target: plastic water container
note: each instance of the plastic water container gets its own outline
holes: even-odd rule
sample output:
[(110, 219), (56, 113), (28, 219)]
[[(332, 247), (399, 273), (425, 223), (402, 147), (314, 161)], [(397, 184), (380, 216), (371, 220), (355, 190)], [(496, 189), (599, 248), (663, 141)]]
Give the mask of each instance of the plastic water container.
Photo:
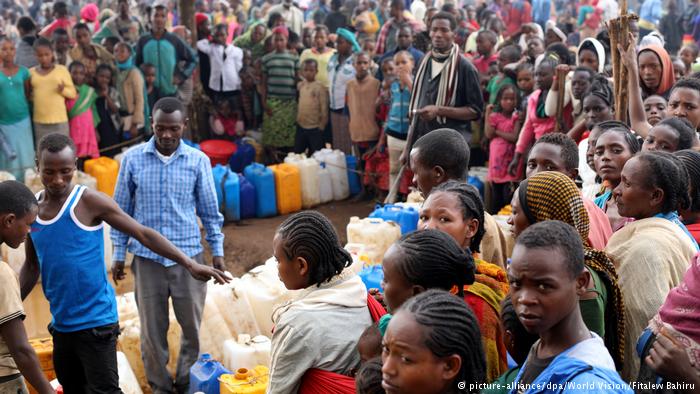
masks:
[(386, 221), (392, 221), (398, 223), (401, 229), (401, 233), (402, 235), (416, 230), (419, 219), (419, 212), (415, 209), (411, 207), (404, 207), (396, 205), (388, 204), (383, 207), (379, 204), (375, 206), (375, 210), (368, 216), (371, 218), (380, 218)]
[(84, 162), (84, 169), (86, 173), (97, 179), (97, 189), (102, 192), (110, 196), (113, 196), (119, 170), (119, 163), (113, 159), (103, 156), (96, 159), (91, 159)]
[(362, 280), (368, 290), (374, 288), (378, 289), (382, 292), (381, 284), (383, 277), (383, 269), (381, 265), (374, 265), (363, 268), (358, 275)]
[(348, 243), (357, 243), (365, 245), (365, 253), (367, 254), (371, 264), (381, 264), (385, 253), (391, 245), (401, 237), (401, 230), (399, 225), (394, 222), (387, 222), (379, 218), (371, 218), (361, 219), (357, 217), (351, 217), (349, 224), (347, 226), (347, 235)]
[(207, 299), (211, 298), (216, 305), (233, 338), (237, 338), (239, 334), (259, 335), (261, 331), (257, 323), (255, 313), (248, 298), (248, 291), (244, 282), (239, 278), (233, 278), (230, 283), (223, 285), (214, 285), (208, 286), (207, 292)]
[[(199, 351), (202, 353), (207, 353), (215, 360), (223, 360), (223, 354), (221, 345), (223, 341), (235, 338), (235, 336), (231, 331), (223, 318), (223, 314), (219, 308), (213, 297), (206, 297), (201, 319), (201, 324), (199, 332)], [(207, 291), (215, 285), (211, 282), (207, 282)]]
[(332, 201), (334, 197), (333, 192), (332, 176), (329, 170), (323, 166), (321, 166), (318, 173), (319, 183), (319, 191), (320, 203), (323, 204)]
[(254, 162), (256, 157), (256, 151), (254, 147), (248, 143), (241, 139), (238, 143), (236, 152), (230, 157), (229, 161), (229, 165), (234, 172), (239, 173), (243, 172), (244, 168)]
[(251, 137), (244, 137), (243, 136), (242, 141), (248, 144), (254, 148), (256, 153), (255, 156), (255, 162), (263, 162), (264, 156), (264, 149), (260, 143), (253, 138)]
[(263, 365), (254, 367), (252, 370), (243, 368), (236, 370), (235, 374), (226, 374), (221, 376), (220, 381), (220, 392), (223, 394), (265, 394), (269, 381), (269, 368)]
[(330, 171), (331, 175), (334, 198), (335, 201), (343, 200), (349, 197), (350, 193), (347, 174), (347, 165), (344, 153), (339, 150), (323, 149), (314, 153), (313, 157), (321, 163), (325, 163), (326, 168)]
[(230, 170), (227, 166), (220, 165), (216, 165), (212, 170), (217, 195), (217, 199), (220, 210), (224, 215), (225, 220), (230, 221), (236, 221), (240, 220), (240, 187), (238, 175)]
[(277, 196), (277, 210), (280, 215), (296, 212), (302, 209), (301, 186), (300, 172), (297, 167), (289, 164), (274, 165), (269, 167), (275, 175), (275, 185)]
[(355, 156), (351, 155), (347, 155), (346, 160), (348, 180), (350, 195), (355, 195), (360, 193), (362, 188), (359, 174), (354, 171), (358, 170), (357, 165), (357, 160)]
[(288, 291), (279, 278), (279, 273), (277, 267), (277, 261), (273, 258), (269, 258), (265, 264), (254, 268), (241, 277), (241, 281), (255, 318), (261, 334), (272, 336), (273, 323), (272, 316), (275, 309), (292, 298), (292, 293)]
[(470, 175), (467, 180), (468, 184), (469, 184), (477, 188), (482, 199), (484, 199), (484, 182), (478, 177), (474, 175)]
[(124, 394), (142, 394), (141, 388), (135, 374), (124, 353), (119, 351), (117, 353), (117, 358), (119, 382), (119, 386)]
[(30, 345), (31, 345), (36, 353), (40, 367), (44, 375), (50, 380), (56, 378), (53, 360), (53, 341), (51, 337), (47, 338), (29, 340)]
[(190, 379), (189, 392), (194, 393), (200, 391), (209, 394), (219, 394), (219, 377), (224, 374), (231, 374), (221, 363), (211, 358), (211, 355), (206, 353), (201, 355), (199, 359), (190, 369)]
[(301, 179), (302, 195), (302, 208), (310, 208), (320, 204), (320, 181), (319, 176), (320, 164), (314, 159), (308, 158), (302, 154), (298, 154), (290, 153), (285, 159), (285, 163), (295, 166), (299, 169)]
[(227, 165), (230, 158), (237, 150), (236, 144), (230, 141), (213, 139), (211, 140), (203, 141), (200, 145), (201, 149), (210, 159), (212, 167), (218, 164)]
[(260, 218), (273, 216), (277, 215), (276, 191), (275, 180), (272, 170), (259, 163), (253, 163), (244, 169), (244, 175), (248, 181), (252, 183), (255, 188), (256, 196), (256, 216)]
[(242, 174), (238, 174), (239, 178), (240, 190), (240, 218), (245, 219), (252, 218), (256, 216), (256, 192), (255, 188), (252, 183), (247, 180)]
[(257, 365), (261, 365), (270, 366), (271, 339), (263, 335), (259, 335), (251, 338), (251, 336), (246, 334), (240, 334), (236, 340), (226, 340), (223, 344), (223, 363), (226, 368), (234, 371), (241, 368), (245, 368), (249, 369)]

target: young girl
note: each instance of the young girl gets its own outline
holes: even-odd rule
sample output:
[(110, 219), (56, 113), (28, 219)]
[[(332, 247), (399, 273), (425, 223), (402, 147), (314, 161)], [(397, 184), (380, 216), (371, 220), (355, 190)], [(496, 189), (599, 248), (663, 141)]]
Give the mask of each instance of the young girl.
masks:
[[(100, 137), (99, 142), (99, 147), (101, 150), (116, 145), (123, 141), (123, 136), (118, 127), (119, 101), (117, 90), (112, 87), (112, 69), (108, 66), (103, 64), (97, 67), (96, 76), (96, 84), (97, 98), (95, 104), (100, 121), (97, 129)], [(114, 148), (103, 152), (103, 155), (111, 157), (121, 152), (121, 148)]]
[(115, 48), (115, 56), (117, 63), (117, 89), (119, 93), (120, 121), (121, 131), (129, 139), (134, 138), (140, 134), (146, 122), (147, 107), (145, 104), (145, 86), (143, 77), (140, 71), (134, 66), (132, 48), (127, 43), (118, 43)]
[(360, 359), (355, 347), (363, 331), (372, 324), (368, 307), (367, 292), (362, 280), (349, 269), (352, 259), (349, 253), (343, 249), (333, 226), (326, 217), (316, 211), (306, 211), (291, 216), (278, 229), (273, 241), (274, 255), (278, 262), (279, 277), (288, 290), (297, 290), (295, 298), (275, 311), (273, 318), (275, 326), (272, 338), (271, 364), (268, 391), (278, 393), (297, 392), (301, 384), (308, 384), (308, 372), (321, 369), (321, 373), (335, 373), (349, 376), (351, 371), (359, 367)]
[(601, 195), (595, 199), (596, 205), (605, 211), (610, 221), (613, 232), (615, 232), (624, 226), (630, 220), (619, 215), (616, 201), (612, 197), (612, 191), (621, 183), (621, 172), (626, 162), (639, 151), (641, 147), (639, 141), (636, 136), (626, 129), (618, 127), (605, 130), (601, 130), (596, 142), (594, 153), (594, 159), (596, 172), (606, 186), (606, 191)]
[(697, 141), (697, 136), (695, 131), (691, 124), (686, 119), (673, 117), (663, 120), (649, 130), (649, 132), (642, 145), (642, 151), (663, 151), (672, 153), (681, 150), (690, 149)]
[[(399, 159), (401, 154), (405, 148), (409, 125), (408, 113), (413, 80), (414, 59), (410, 53), (406, 51), (400, 51), (394, 55), (394, 64), (396, 68), (396, 77), (392, 78), (391, 68), (387, 66), (387, 73), (383, 74), (390, 80), (390, 106), (387, 121), (385, 125), (383, 138), (386, 138), (386, 145), (389, 151), (390, 179), (390, 184), (393, 185), (401, 166)], [(405, 193), (409, 190), (401, 190)]]
[(33, 106), (34, 140), (36, 145), (46, 135), (52, 133), (60, 133), (68, 136), (70, 132), (66, 106), (66, 99), (76, 99), (77, 93), (67, 67), (55, 64), (51, 42), (44, 38), (40, 38), (35, 41), (34, 48), (39, 65), (30, 69)]
[(472, 311), (460, 300), (452, 294), (438, 290), (430, 290), (418, 295), (407, 302), (391, 321), (383, 341), (384, 346), (382, 371), (383, 379), (382, 386), (389, 392), (412, 392), (426, 394), (436, 394), (465, 392), (461, 388), (464, 384), (469, 392), (479, 392), (473, 388), (486, 382), (484, 370), (484, 356), (481, 348), (478, 325)]
[[(516, 175), (518, 171), (522, 166), (521, 159), (524, 153), (527, 151), (534, 141), (546, 133), (554, 131), (555, 126), (557, 119), (554, 117), (547, 117), (545, 111), (545, 103), (548, 92), (552, 85), (555, 69), (558, 64), (558, 57), (551, 52), (537, 67), (535, 75), (535, 81), (537, 89), (532, 93), (528, 99), (526, 119), (524, 122), (520, 135), (517, 141), (514, 157), (509, 166), (508, 172), (512, 175)], [(570, 122), (571, 108), (565, 115), (565, 123), (570, 126)]]
[(265, 111), (262, 125), (263, 141), (273, 162), (278, 160), (277, 153), (278, 149), (287, 149), (294, 146), (296, 127), (297, 104), (296, 99), (297, 94), (296, 75), (299, 69), (298, 56), (287, 52), (287, 41), (290, 33), (285, 26), (278, 26), (273, 32), (274, 52), (266, 54), (262, 59), (263, 69), (263, 89), (262, 100)]
[(587, 92), (582, 97), (582, 111), (585, 118), (586, 128), (591, 131), (596, 124), (614, 119), (614, 94), (611, 86), (606, 78), (600, 74), (596, 74), (591, 81), (590, 87)]
[(29, 87), (30, 71), (26, 68), (15, 64), (15, 46), (8, 37), (0, 39), (0, 130), (9, 146), (13, 150), (16, 157), (12, 160), (4, 155), (0, 163), (0, 168), (7, 169), (19, 180), (23, 181), (25, 168), (31, 168), (34, 164), (34, 152), (31, 123), (31, 116), (27, 98)]
[(516, 70), (517, 74), (517, 81), (516, 81), (519, 92), (521, 96), (521, 105), (519, 110), (523, 115), (527, 113), (527, 105), (529, 97), (534, 90), (534, 77), (533, 66), (529, 63), (526, 62), (519, 65)]
[(474, 284), (464, 286), (464, 299), (473, 309), (478, 319), (482, 335), (482, 340), (487, 361), (487, 378), (490, 382), (506, 370), (506, 352), (502, 339), (499, 317), (500, 302), (508, 291), (505, 270), (479, 259), (480, 244), (485, 232), (484, 207), (477, 190), (473, 187), (462, 182), (450, 181), (435, 187), (424, 203), (420, 214), (419, 229), (434, 229), (442, 231), (451, 236), (467, 254), (473, 256), (476, 272)]
[(521, 124), (520, 115), (518, 111), (519, 105), (517, 88), (511, 84), (506, 84), (499, 89), (496, 96), (495, 105), (491, 104), (487, 105), (485, 117), (486, 121), (484, 132), (489, 141), (489, 157), (488, 178), (491, 183), (493, 191), (491, 206), (491, 213), (494, 214), (509, 202), (512, 191), (511, 182), (517, 181), (521, 176), (520, 174), (512, 175), (508, 174), (508, 167), (513, 158), (515, 151), (515, 143), (517, 142)]
[(75, 61), (70, 65), (69, 69), (74, 85), (77, 87), (78, 95), (76, 99), (71, 99), (66, 101), (70, 127), (70, 136), (76, 147), (76, 155), (79, 161), (79, 167), (82, 167), (83, 162), (88, 159), (99, 157), (99, 152), (95, 127), (100, 121), (96, 113), (95, 103), (97, 96), (94, 89), (86, 83), (86, 68), (82, 63)]

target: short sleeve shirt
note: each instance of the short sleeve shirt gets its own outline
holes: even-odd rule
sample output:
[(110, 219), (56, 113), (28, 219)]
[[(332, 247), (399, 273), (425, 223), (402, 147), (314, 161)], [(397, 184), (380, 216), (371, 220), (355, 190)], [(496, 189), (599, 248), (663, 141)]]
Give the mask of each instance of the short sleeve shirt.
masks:
[(277, 53), (273, 52), (262, 57), (263, 72), (267, 75), (267, 92), (269, 97), (288, 99), (297, 97), (297, 87), (296, 76), (298, 69), (298, 56), (288, 53)]
[[(7, 263), (0, 261), (0, 326), (14, 319), (19, 318), (23, 319), (25, 315), (23, 308), (17, 274)], [(0, 377), (12, 375), (19, 373), (17, 366), (4, 339), (0, 335)]]
[(30, 116), (29, 107), (25, 92), (25, 81), (30, 80), (30, 71), (21, 65), (18, 70), (14, 75), (8, 76), (0, 72), (0, 124), (7, 125), (17, 123)]

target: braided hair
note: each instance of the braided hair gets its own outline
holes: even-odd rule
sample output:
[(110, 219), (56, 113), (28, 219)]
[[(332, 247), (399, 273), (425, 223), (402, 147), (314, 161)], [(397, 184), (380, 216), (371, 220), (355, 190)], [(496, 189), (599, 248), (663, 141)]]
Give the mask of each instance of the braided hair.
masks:
[(297, 257), (305, 258), (309, 266), (309, 283), (319, 285), (328, 281), (333, 277), (339, 274), (353, 263), (350, 255), (341, 245), (334, 227), (326, 217), (317, 211), (305, 211), (293, 215), (283, 222), (277, 230), (277, 234), (281, 237), (283, 250), (286, 256), (290, 260)]
[(426, 289), (436, 288), (446, 290), (450, 290), (457, 285), (457, 295), (463, 296), (464, 285), (471, 285), (475, 279), (475, 264), (471, 255), (461, 248), (451, 236), (439, 230), (429, 229), (406, 234), (394, 244), (402, 257), (397, 265), (398, 270), (408, 283), (421, 286)]
[(384, 394), (385, 392), (382, 386), (382, 361), (381, 357), (375, 357), (362, 365), (355, 377), (356, 394)]
[(700, 212), (700, 152), (692, 150), (682, 150), (674, 153), (674, 156), (679, 159), (688, 173), (691, 204), (690, 208), (692, 212)]
[(645, 171), (646, 175), (645, 180), (648, 188), (653, 188), (658, 187), (664, 191), (664, 200), (661, 206), (661, 212), (666, 213), (674, 211), (688, 209), (691, 205), (688, 183), (688, 175), (682, 162), (671, 153), (654, 151), (655, 152), (643, 152), (636, 157), (647, 166), (648, 171)]
[(436, 356), (441, 358), (457, 354), (461, 359), (461, 365), (459, 373), (455, 380), (457, 382), (464, 382), (468, 386), (477, 385), (486, 381), (486, 359), (484, 354), (479, 324), (473, 312), (464, 301), (447, 292), (436, 290), (428, 290), (408, 300), (399, 313), (410, 313), (418, 324), (423, 327), (425, 339), (425, 346)]
[(481, 242), (485, 234), (485, 213), (484, 204), (477, 189), (473, 186), (463, 182), (455, 181), (448, 181), (438, 186), (431, 191), (431, 194), (441, 192), (454, 194), (458, 198), (462, 211), (464, 220), (476, 219), (478, 222), (478, 228), (471, 240), (470, 249), (475, 252), (480, 252), (480, 248)]
[(615, 126), (608, 128), (601, 128), (601, 132), (598, 136), (599, 140), (603, 134), (610, 133), (617, 133), (623, 136), (627, 146), (632, 154), (633, 155), (637, 154), (641, 149), (642, 143), (639, 136), (636, 134), (632, 133), (630, 128), (625, 125), (625, 127), (621, 127)]
[(594, 74), (591, 80), (591, 85), (587, 93), (585, 93), (583, 98), (585, 99), (585, 97), (591, 95), (595, 96), (599, 98), (610, 108), (614, 110), (614, 94), (611, 86), (607, 79), (603, 75), (599, 74)]
[(670, 117), (662, 120), (653, 127), (664, 126), (669, 127), (678, 134), (678, 142), (676, 150), (678, 151), (692, 148), (694, 143), (697, 138), (695, 130), (691, 123), (687, 119), (675, 117)]

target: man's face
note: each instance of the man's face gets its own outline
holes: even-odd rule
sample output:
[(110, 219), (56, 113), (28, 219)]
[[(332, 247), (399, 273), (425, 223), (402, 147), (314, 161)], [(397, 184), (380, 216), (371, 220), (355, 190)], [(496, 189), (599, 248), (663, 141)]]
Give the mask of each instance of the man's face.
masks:
[(402, 50), (408, 49), (412, 44), (413, 40), (413, 36), (412, 32), (409, 27), (401, 28), (397, 34), (397, 40), (398, 48)]
[(76, 169), (76, 158), (75, 153), (70, 147), (66, 147), (59, 152), (50, 152), (46, 150), (39, 152), (37, 165), (42, 184), (47, 192), (54, 196), (62, 196), (66, 195), (70, 192), (69, 188), (72, 186), (72, 179)]
[(153, 117), (153, 128), (155, 136), (155, 142), (161, 153), (170, 154), (175, 151), (178, 147), (184, 131), (186, 120), (180, 111), (175, 111), (171, 113), (167, 113), (161, 110), (156, 110)]
[(159, 8), (154, 11), (154, 12), (152, 20), (153, 24), (153, 27), (155, 31), (164, 31), (166, 26), (167, 16), (167, 12), (165, 9)]
[(58, 34), (53, 37), (55, 51), (59, 53), (64, 53), (68, 51), (70, 48), (69, 37), (66, 35), (62, 34)]
[(454, 39), (454, 34), (451, 27), (449, 20), (445, 19), (434, 19), (431, 23), (430, 35), (432, 44), (435, 49), (439, 51), (443, 51), (447, 50), (452, 47)]
[(127, 0), (120, 0), (118, 4), (118, 11), (120, 15), (120, 16), (125, 17), (129, 15), (129, 4)]

